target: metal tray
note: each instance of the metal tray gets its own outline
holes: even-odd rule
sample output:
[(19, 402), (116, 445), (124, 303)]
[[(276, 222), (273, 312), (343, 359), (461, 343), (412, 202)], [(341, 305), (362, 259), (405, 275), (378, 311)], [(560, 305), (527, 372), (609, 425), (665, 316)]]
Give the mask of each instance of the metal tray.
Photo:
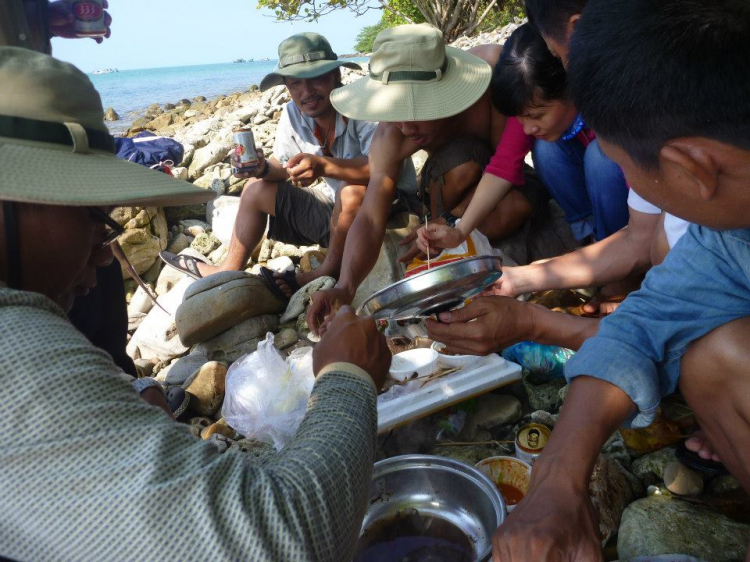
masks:
[(475, 256), (437, 267), (397, 282), (375, 293), (362, 304), (356, 312), (360, 315), (369, 315), (376, 319), (403, 320), (422, 318), (455, 308), (482, 291), (497, 280), (502, 274), (501, 270), (502, 260), (496, 256)]

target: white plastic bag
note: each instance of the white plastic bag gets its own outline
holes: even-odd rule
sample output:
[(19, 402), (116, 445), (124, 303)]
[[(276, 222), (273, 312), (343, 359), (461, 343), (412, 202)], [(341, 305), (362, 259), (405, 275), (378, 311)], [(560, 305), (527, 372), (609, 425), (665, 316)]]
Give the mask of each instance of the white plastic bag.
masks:
[(294, 350), (286, 361), (274, 346), (274, 335), (269, 332), (264, 341), (259, 343), (256, 351), (241, 358), (230, 366), (226, 378), (225, 398), (222, 409), (222, 415), (231, 427), (244, 436), (273, 444), (277, 450), (281, 449), (296, 431), (304, 415), (307, 403), (315, 380), (312, 365), (312, 348), (302, 348)]

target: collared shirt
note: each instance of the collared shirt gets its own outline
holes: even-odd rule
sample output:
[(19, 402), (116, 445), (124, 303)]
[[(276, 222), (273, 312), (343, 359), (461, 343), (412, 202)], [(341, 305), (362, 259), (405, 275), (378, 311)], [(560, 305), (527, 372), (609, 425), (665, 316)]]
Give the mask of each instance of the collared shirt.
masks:
[[(50, 53), (50, 38), (48, 8), (48, 0), (3, 0), (0, 4), (0, 46), (11, 46), (27, 48), (45, 53)], [(36, 33), (32, 34), (32, 26)]]
[(686, 233), (668, 254), (664, 262), (649, 271), (640, 290), (628, 296), (615, 313), (603, 319), (596, 336), (587, 340), (578, 352), (565, 366), (565, 375), (569, 381), (578, 376), (587, 375), (610, 382), (625, 391), (637, 406), (638, 411), (630, 422), (634, 427), (645, 427), (654, 420), (661, 396), (675, 392), (679, 380), (681, 359), (691, 343), (716, 328), (739, 318), (750, 316), (750, 229), (718, 231), (691, 224)]
[(194, 437), (161, 410), (146, 403), (122, 377), (108, 355), (92, 345), (72, 326), (58, 306), (40, 294), (0, 288), (0, 379), (5, 417), (14, 422), (0, 425), (0, 556), (18, 560), (208, 560), (225, 561), (351, 560), (366, 505), (375, 448), (377, 418), (375, 392), (367, 374), (348, 364), (331, 365), (336, 371), (321, 374), (314, 385), (306, 416), (295, 436), (278, 455), (258, 466), (246, 454), (232, 448), (220, 455), (213, 445)]
[[(325, 156), (327, 151), (322, 147), (323, 141), (315, 134), (316, 124), (314, 120), (301, 112), (291, 100), (286, 105), (277, 127), (273, 152), (276, 159), (283, 164), (297, 154), (304, 153)], [(333, 138), (333, 142), (329, 144), (331, 157), (342, 159), (353, 159), (368, 156), (373, 136), (378, 124), (371, 122), (345, 118), (337, 112)], [(416, 175), (411, 159), (406, 159), (400, 173), (397, 188), (412, 193), (416, 191)], [(346, 185), (345, 181), (324, 177), (325, 182), (329, 188), (326, 194), (333, 202), (336, 192)]]

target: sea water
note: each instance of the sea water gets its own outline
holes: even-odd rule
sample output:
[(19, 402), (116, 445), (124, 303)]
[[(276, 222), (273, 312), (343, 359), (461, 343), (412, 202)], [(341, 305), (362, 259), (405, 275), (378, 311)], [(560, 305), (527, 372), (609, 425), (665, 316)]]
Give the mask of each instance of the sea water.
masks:
[[(229, 63), (130, 70), (89, 76), (101, 96), (104, 109), (111, 107), (120, 115), (121, 120), (107, 123), (112, 133), (122, 132), (151, 104), (174, 103), (183, 98), (191, 100), (198, 96), (204, 96), (209, 100), (218, 96), (247, 91), (253, 85), (258, 85), (263, 77), (275, 69), (276, 60), (238, 63)], [(346, 60), (356, 62), (367, 61), (366, 57)]]

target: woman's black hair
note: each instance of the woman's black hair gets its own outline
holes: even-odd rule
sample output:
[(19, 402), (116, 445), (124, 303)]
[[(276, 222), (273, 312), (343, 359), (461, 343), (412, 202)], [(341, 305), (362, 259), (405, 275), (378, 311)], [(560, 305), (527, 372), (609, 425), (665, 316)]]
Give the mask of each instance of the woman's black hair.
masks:
[(493, 69), (491, 85), (491, 99), (494, 106), (500, 113), (509, 116), (523, 115), (524, 109), (531, 106), (535, 97), (545, 101), (562, 100), (567, 99), (567, 84), (566, 73), (561, 61), (552, 55), (538, 30), (528, 23), (515, 30), (504, 45), (501, 57)]

